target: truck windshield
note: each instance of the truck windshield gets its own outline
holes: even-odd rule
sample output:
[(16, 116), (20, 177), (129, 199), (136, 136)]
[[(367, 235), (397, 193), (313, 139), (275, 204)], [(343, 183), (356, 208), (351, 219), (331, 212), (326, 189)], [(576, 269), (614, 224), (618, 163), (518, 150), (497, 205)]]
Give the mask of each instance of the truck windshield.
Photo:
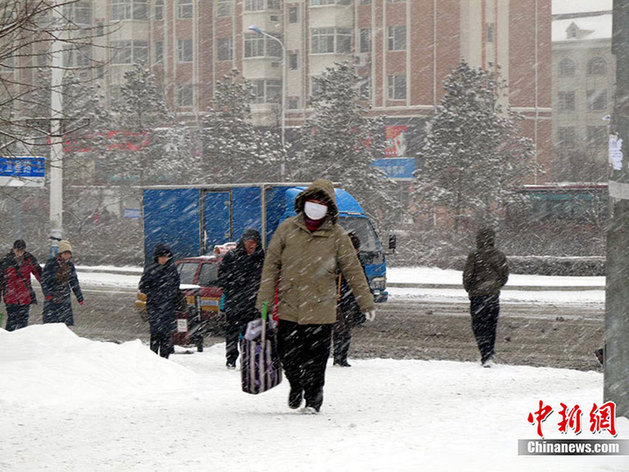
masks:
[(341, 226), (348, 232), (352, 231), (356, 233), (361, 242), (360, 249), (361, 252), (381, 252), (381, 244), (371, 223), (368, 218), (356, 217), (340, 217), (338, 221)]
[(198, 267), (198, 263), (182, 263), (177, 266), (180, 276), (180, 284), (194, 284), (194, 278), (196, 274)]

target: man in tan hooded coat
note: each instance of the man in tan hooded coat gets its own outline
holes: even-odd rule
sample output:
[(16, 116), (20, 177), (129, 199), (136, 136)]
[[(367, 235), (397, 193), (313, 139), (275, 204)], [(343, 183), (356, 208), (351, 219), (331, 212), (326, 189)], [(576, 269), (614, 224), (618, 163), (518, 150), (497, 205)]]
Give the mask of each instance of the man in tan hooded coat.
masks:
[(350, 239), (343, 228), (337, 224), (338, 212), (333, 185), (328, 180), (318, 179), (296, 197), (295, 204), (296, 216), (283, 221), (274, 234), (267, 250), (257, 302), (259, 309), (264, 301), (272, 305), (278, 286), (278, 349), (287, 378), (290, 384), (289, 407), (295, 409), (300, 407), (303, 397), (306, 401), (306, 412), (317, 413), (322, 405), (326, 365), (330, 352), (331, 332), (337, 316), (337, 283), (339, 269), (348, 282), (362, 311), (368, 313), (371, 320), (375, 315), (374, 301), (360, 263)]

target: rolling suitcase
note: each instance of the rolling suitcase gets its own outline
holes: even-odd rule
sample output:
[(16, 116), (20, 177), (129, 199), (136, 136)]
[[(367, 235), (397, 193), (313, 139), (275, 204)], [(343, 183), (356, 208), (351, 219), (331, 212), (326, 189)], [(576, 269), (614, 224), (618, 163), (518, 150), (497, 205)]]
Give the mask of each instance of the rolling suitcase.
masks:
[(277, 350), (275, 330), (268, 326), (272, 322), (268, 318), (268, 304), (264, 302), (262, 310), (262, 318), (249, 322), (245, 336), (241, 338), (241, 376), (242, 390), (247, 393), (258, 394), (273, 388), (282, 381), (282, 369)]

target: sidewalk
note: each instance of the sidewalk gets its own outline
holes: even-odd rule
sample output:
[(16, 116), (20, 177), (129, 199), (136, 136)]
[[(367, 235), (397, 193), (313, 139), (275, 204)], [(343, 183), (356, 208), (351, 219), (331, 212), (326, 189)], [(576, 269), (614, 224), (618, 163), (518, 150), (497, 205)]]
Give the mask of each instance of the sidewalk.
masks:
[[(387, 270), (387, 287), (401, 288), (448, 289), (463, 289), (462, 282), (462, 271), (429, 267), (394, 267)], [(586, 277), (551, 276), (531, 275), (511, 274), (508, 282), (503, 290), (516, 291), (576, 291), (605, 290), (605, 277), (594, 276)]]
[[(389, 267), (387, 271), (387, 287), (398, 288), (447, 289), (463, 290), (462, 283), (462, 271), (429, 267)], [(588, 277), (548, 276), (511, 274), (508, 282), (503, 290), (512, 291), (578, 291), (605, 290), (605, 277), (596, 276)], [(104, 286), (108, 280), (115, 286), (124, 285), (137, 285), (143, 269), (139, 267), (89, 266), (77, 266), (77, 270), (82, 279), (98, 280)]]

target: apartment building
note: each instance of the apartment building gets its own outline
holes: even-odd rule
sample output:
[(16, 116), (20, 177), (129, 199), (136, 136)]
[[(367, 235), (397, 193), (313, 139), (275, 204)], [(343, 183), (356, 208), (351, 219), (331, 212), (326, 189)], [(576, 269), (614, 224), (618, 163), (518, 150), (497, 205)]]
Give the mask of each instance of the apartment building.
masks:
[(556, 181), (607, 181), (607, 173), (609, 121), (613, 108), (613, 98), (615, 79), (615, 56), (611, 55), (612, 0), (590, 1), (588, 7), (581, 9), (564, 2), (557, 2), (553, 10), (552, 27), (553, 81), (553, 174)]
[[(463, 59), (475, 67), (494, 68), (498, 65), (509, 86), (506, 105), (524, 114), (523, 131), (537, 144), (537, 161), (549, 171), (551, 165), (551, 0), (82, 0), (66, 8), (66, 15), (97, 34), (93, 45), (78, 45), (66, 54), (66, 66), (77, 68), (84, 78), (100, 81), (110, 103), (117, 98), (124, 74), (136, 61), (150, 66), (161, 80), (169, 103), (189, 123), (198, 123), (211, 102), (215, 83), (236, 69), (254, 85), (253, 119), (257, 126), (279, 127), (281, 98), (284, 90), (287, 137), (308, 115), (308, 99), (313, 90), (313, 79), (336, 62), (350, 61), (356, 65), (373, 113), (385, 117), (386, 154), (380, 163), (394, 178), (408, 181), (415, 166), (414, 157), (425, 130), (425, 124), (443, 96), (442, 81)], [(530, 177), (532, 183), (553, 180), (548, 172)], [(264, 36), (250, 29), (251, 24), (272, 37)]]

